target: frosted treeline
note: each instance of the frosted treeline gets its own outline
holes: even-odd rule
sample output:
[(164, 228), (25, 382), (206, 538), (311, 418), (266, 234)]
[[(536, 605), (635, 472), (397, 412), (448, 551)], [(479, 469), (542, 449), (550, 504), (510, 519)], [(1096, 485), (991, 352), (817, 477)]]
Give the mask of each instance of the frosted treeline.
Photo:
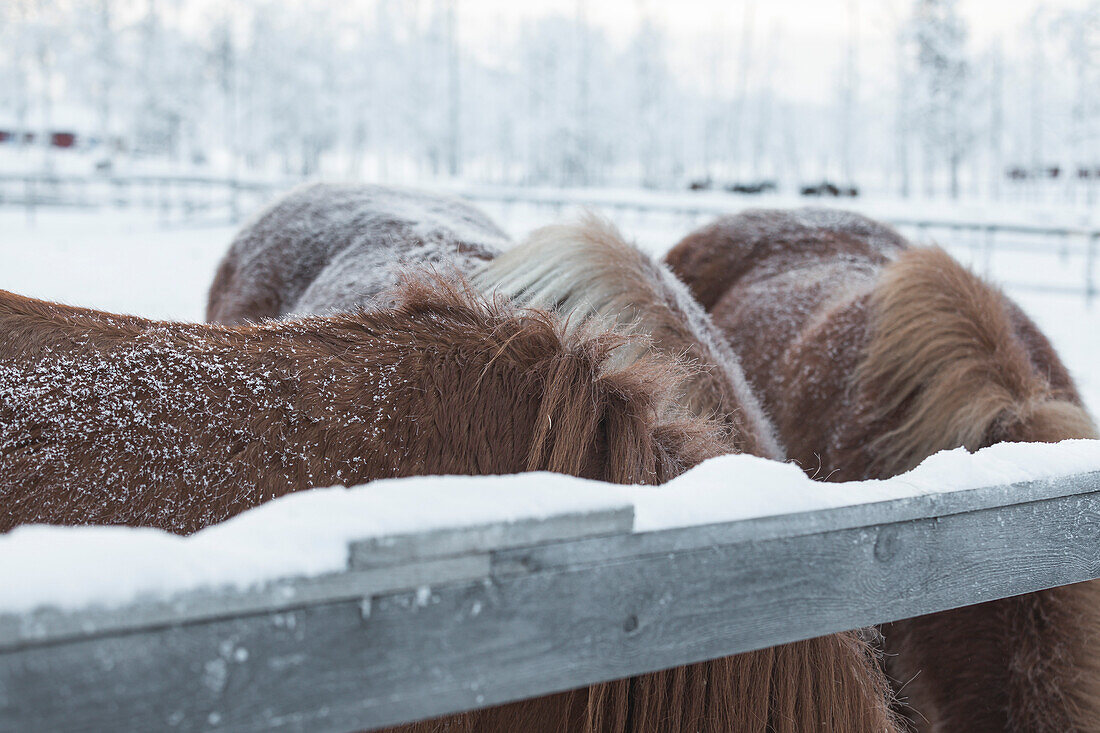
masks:
[[(787, 91), (780, 73), (800, 47), (786, 41), (782, 28), (753, 23), (757, 0), (715, 4), (715, 13), (733, 21), (702, 28), (697, 44), (671, 37), (664, 19), (675, 7), (645, 0), (623, 5), (629, 34), (613, 34), (587, 17), (583, 0), (486, 31), (465, 0), (364, 0), (352, 3), (257, 0), (5, 0), (0, 5), (0, 129), (73, 129), (104, 158), (147, 156), (243, 174), (416, 180), (444, 175), (494, 183), (682, 187), (691, 181), (777, 181), (783, 189), (823, 179), (906, 195), (999, 195), (1009, 178), (1057, 180), (1059, 186), (1100, 186), (1100, 0), (1054, 9), (1039, 4), (1023, 27), (978, 43), (953, 0), (836, 1), (837, 12), (852, 29), (819, 64), (832, 70), (833, 87), (814, 100)], [(891, 68), (869, 68), (859, 49), (871, 30), (890, 46)]]

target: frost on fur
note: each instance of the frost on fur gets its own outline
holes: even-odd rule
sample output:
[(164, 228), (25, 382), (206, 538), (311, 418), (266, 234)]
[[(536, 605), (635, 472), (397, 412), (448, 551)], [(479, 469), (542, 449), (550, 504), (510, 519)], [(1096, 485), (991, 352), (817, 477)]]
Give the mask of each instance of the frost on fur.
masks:
[(684, 285), (666, 268), (626, 241), (611, 224), (590, 214), (577, 224), (548, 226), (533, 232), (524, 243), (494, 258), (473, 277), (476, 284), (486, 292), (498, 293), (522, 305), (554, 310), (562, 315), (570, 329), (610, 330), (634, 337), (616, 357), (627, 363), (651, 349), (685, 362), (692, 371), (681, 387), (685, 404), (692, 413), (726, 420), (739, 450), (774, 458), (783, 455), (771, 426), (744, 379), (738, 360)]
[(358, 307), (392, 304), (388, 296), (407, 269), (425, 269), (468, 274), (509, 242), (507, 235), (476, 207), (455, 198), (388, 186), (312, 184), (291, 192), (262, 212), (241, 230), (223, 259), (209, 293), (206, 320), (229, 323), (297, 315), (348, 312)]

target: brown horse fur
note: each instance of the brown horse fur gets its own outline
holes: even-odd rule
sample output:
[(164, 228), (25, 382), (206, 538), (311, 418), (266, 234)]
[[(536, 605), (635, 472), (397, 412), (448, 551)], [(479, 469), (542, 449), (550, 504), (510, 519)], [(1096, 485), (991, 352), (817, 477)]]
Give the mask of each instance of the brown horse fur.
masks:
[(228, 324), (295, 315), (347, 312), (363, 306), (387, 305), (386, 297), (405, 270), (438, 267), (440, 271), (469, 273), (508, 244), (508, 236), (478, 209), (458, 199), (416, 190), (376, 185), (316, 184), (301, 187), (283, 196), (241, 229), (220, 264), (208, 296), (207, 321)]
[[(737, 359), (709, 318), (669, 269), (627, 242), (610, 222), (589, 214), (579, 224), (547, 226), (533, 232), (525, 242), (495, 257), (473, 276), (474, 282), (487, 291), (508, 295), (516, 304), (559, 311), (570, 328), (593, 328), (646, 337), (630, 341), (634, 352), (648, 347), (695, 364), (694, 376), (684, 384), (684, 404), (694, 413), (728, 421), (737, 451), (777, 459), (784, 453), (775, 438), (774, 431), (745, 380)], [(636, 353), (623, 353), (620, 358), (636, 359)]]
[[(838, 730), (886, 730), (886, 683), (869, 660), (867, 647), (852, 634), (819, 639), (410, 726), (402, 730), (535, 731), (539, 730), (644, 731), (658, 720), (690, 730), (810, 729), (827, 720)], [(653, 350), (692, 364), (688, 379), (680, 381), (680, 395), (695, 414), (720, 418), (727, 429), (728, 448), (776, 458), (782, 455), (771, 427), (745, 383), (736, 359), (702, 310), (669, 271), (625, 242), (610, 226), (591, 217), (579, 226), (548, 227), (533, 234), (527, 243), (498, 257), (475, 276), (486, 291), (507, 295), (519, 304), (558, 310), (569, 332), (614, 330), (632, 335), (613, 354), (610, 362), (634, 363)], [(375, 187), (313, 187), (286, 197), (236, 238), (211, 289), (209, 316), (216, 320), (254, 319), (294, 311), (329, 312), (348, 308), (346, 293), (356, 293), (362, 303), (374, 303), (405, 266), (440, 265), (469, 274), (480, 262), (454, 232), (455, 208), (449, 203), (430, 250), (413, 233), (429, 228), (404, 203), (394, 211), (393, 192)], [(344, 278), (351, 282), (340, 290), (316, 285)], [(352, 242), (352, 246), (317, 248), (316, 241)], [(421, 196), (420, 213), (436, 199)]]
[(624, 344), (623, 336), (566, 331), (552, 315), (489, 302), (465, 288), (436, 279), (405, 284), (396, 309), (232, 327), (157, 322), (46, 303), (0, 291), (0, 532), (25, 523), (143, 525), (187, 534), (278, 496), (301, 489), (415, 474), (483, 474), (547, 470), (621, 483), (661, 483), (706, 458), (730, 450), (720, 425), (672, 409), (686, 372), (670, 360), (647, 356), (628, 364), (610, 364), (610, 355)]
[[(575, 730), (593, 733), (664, 730), (675, 731), (762, 731), (788, 732), (824, 730), (882, 732), (897, 729), (890, 708), (889, 684), (877, 665), (875, 653), (859, 633), (845, 633), (743, 654), (598, 685), (582, 690), (411, 726), (407, 731), (542, 731)], [(521, 304), (556, 309), (573, 329), (596, 327), (645, 336), (646, 341), (632, 341), (624, 358), (636, 359), (643, 348), (688, 357), (696, 367), (695, 377), (682, 384), (685, 401), (696, 414), (716, 415), (727, 421), (737, 448), (773, 458), (780, 454), (770, 426), (743, 379), (737, 360), (706, 316), (669, 271), (624, 241), (613, 227), (591, 216), (578, 225), (547, 227), (536, 232), (524, 244), (496, 258), (474, 277), (478, 285), (488, 291), (506, 294)]]
[[(742, 359), (748, 381), (757, 389), (790, 453), (809, 472), (835, 481), (887, 477), (906, 470), (936, 451), (963, 446), (972, 450), (1001, 441), (1047, 441), (1098, 436), (1065, 368), (1044, 336), (1012, 302), (936, 248), (912, 248), (894, 231), (858, 215), (805, 209), (797, 212), (755, 211), (721, 220), (689, 235), (668, 254), (667, 261), (704, 304)], [(933, 731), (1100, 731), (1100, 584), (1083, 583), (891, 624), (884, 631), (893, 676), (902, 683), (917, 729)]]
[(889, 686), (883, 674), (867, 675), (867, 669), (874, 669), (877, 653), (860, 634), (848, 633), (808, 640), (555, 695), (401, 727), (402, 733), (534, 733), (630, 731), (640, 733), (659, 731), (719, 733), (805, 733), (813, 731), (878, 732), (899, 730), (885, 702), (889, 697)]

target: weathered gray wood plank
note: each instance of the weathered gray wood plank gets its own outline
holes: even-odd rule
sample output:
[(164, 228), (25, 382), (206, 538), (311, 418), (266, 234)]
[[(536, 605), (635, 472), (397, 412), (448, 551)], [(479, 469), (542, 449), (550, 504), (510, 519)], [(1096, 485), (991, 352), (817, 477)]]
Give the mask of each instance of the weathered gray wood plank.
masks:
[[(1100, 493), (1087, 493), (923, 518), (627, 556), (572, 566), (537, 566), (476, 582), (433, 586), (430, 593), (391, 593), (373, 599), (367, 616), (356, 602), (324, 603), (286, 612), (216, 620), (0, 653), (0, 728), (84, 730), (123, 729), (350, 730), (383, 725), (555, 691), (594, 682), (1100, 577)], [(578, 542), (617, 544), (618, 538)]]
[(30, 643), (56, 642), (67, 639), (193, 622), (201, 620), (270, 612), (339, 600), (367, 598), (384, 593), (419, 588), (447, 582), (485, 578), (490, 573), (490, 556), (486, 553), (455, 557), (431, 559), (398, 566), (366, 569), (304, 578), (288, 578), (250, 589), (212, 588), (190, 591), (171, 598), (144, 599), (122, 607), (92, 607), (76, 610), (45, 608), (24, 615), (0, 614), (0, 650), (24, 646)]
[(526, 519), (513, 522), (485, 524), (466, 527), (436, 529), (428, 532), (389, 536), (352, 543), (349, 553), (349, 565), (352, 569), (391, 565), (429, 558), (489, 551), (518, 546), (528, 546), (581, 538), (631, 533), (633, 525), (633, 509), (629, 504), (617, 508), (597, 511), (569, 513), (534, 519)]
[(349, 549), (349, 572), (306, 578), (284, 578), (253, 589), (203, 588), (184, 592), (169, 598), (145, 598), (121, 607), (93, 607), (72, 611), (47, 608), (21, 615), (0, 613), (0, 650), (20, 646), (36, 641), (44, 642), (236, 615), (278, 610), (329, 601), (342, 600), (454, 581), (488, 577), (490, 571), (489, 550), (572, 539), (629, 533), (633, 523), (633, 509), (629, 505), (586, 512), (571, 512), (542, 518), (437, 530), (418, 534), (400, 534), (353, 543)]
[[(785, 514), (733, 522), (703, 525), (657, 532), (629, 534), (606, 540), (551, 544), (542, 547), (522, 548), (494, 553), (494, 573), (526, 572), (540, 568), (581, 566), (587, 563), (604, 563), (617, 558), (627, 558), (720, 545), (803, 535), (856, 527), (871, 527), (889, 523), (936, 517), (1100, 491), (1100, 471), (1071, 476), (923, 495), (814, 511)], [(839, 491), (838, 485), (822, 483), (821, 491)]]

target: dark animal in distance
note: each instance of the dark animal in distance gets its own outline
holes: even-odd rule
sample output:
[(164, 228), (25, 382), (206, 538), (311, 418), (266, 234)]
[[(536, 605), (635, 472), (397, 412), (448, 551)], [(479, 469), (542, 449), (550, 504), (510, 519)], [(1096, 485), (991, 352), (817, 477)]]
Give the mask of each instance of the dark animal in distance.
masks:
[(802, 196), (856, 197), (860, 194), (858, 187), (854, 186), (841, 187), (828, 181), (824, 181), (818, 184), (809, 184), (801, 187), (800, 192)]
[[(836, 481), (886, 477), (902, 473), (936, 451), (964, 446), (971, 450), (1002, 441), (1053, 441), (1098, 436), (1065, 367), (1043, 334), (1014, 303), (936, 248), (913, 248), (892, 229), (853, 213), (811, 209), (792, 212), (760, 210), (722, 219), (690, 234), (665, 258), (726, 334), (790, 455), (809, 472)], [(917, 729), (933, 731), (1100, 731), (1100, 584), (1093, 581), (890, 624), (884, 631), (892, 678), (903, 683)]]
[(727, 184), (724, 188), (727, 192), (741, 194), (755, 195), (774, 192), (778, 190), (778, 185), (776, 181), (772, 180), (763, 180), (744, 183), (742, 182)]

